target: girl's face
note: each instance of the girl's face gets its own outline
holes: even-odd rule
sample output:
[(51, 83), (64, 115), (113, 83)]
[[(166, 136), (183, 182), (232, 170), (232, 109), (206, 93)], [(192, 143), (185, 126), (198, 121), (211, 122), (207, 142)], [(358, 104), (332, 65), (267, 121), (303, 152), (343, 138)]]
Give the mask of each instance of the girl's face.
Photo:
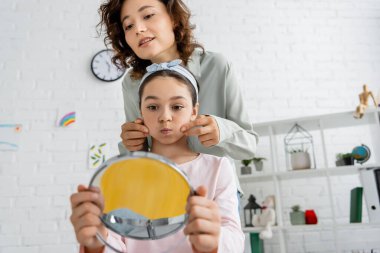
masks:
[(157, 141), (163, 144), (171, 144), (175, 143), (185, 136), (180, 131), (181, 126), (195, 119), (198, 112), (198, 104), (193, 107), (192, 104), (191, 94), (187, 86), (176, 79), (172, 77), (167, 77), (157, 76), (148, 82), (144, 88), (141, 99), (141, 113), (144, 120), (144, 125), (148, 127), (150, 135)]
[(173, 30), (173, 23), (166, 9), (166, 7), (160, 0), (126, 0), (123, 4), (121, 10), (121, 20), (126, 42), (132, 49), (139, 58), (152, 61), (152, 62), (157, 63), (173, 60), (179, 56), (175, 40), (175, 36)]

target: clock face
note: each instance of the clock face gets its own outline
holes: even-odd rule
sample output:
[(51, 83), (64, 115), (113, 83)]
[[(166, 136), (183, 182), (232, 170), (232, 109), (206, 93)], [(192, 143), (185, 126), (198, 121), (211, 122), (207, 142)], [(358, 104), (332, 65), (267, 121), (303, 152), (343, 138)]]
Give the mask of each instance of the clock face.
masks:
[(94, 75), (100, 80), (109, 82), (114, 81), (122, 77), (125, 72), (125, 70), (121, 70), (116, 67), (112, 62), (111, 60), (113, 56), (113, 51), (109, 49), (105, 49), (97, 53), (93, 58), (91, 62), (91, 69)]

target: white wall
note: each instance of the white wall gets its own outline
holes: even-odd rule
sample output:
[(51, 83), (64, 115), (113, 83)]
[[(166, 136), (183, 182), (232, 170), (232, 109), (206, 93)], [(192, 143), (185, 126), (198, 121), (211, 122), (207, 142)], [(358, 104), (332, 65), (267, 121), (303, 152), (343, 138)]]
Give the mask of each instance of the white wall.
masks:
[[(106, 141), (112, 145), (112, 154), (116, 154), (120, 126), (124, 119), (120, 81), (109, 84), (98, 81), (92, 74), (89, 67), (90, 60), (97, 51), (103, 48), (102, 39), (96, 37), (95, 26), (98, 21), (97, 9), (100, 1), (1, 0), (0, 8), (0, 123), (22, 123), (23, 127), (21, 147), (18, 152), (0, 152), (0, 253), (33, 252), (76, 252), (75, 237), (68, 219), (70, 215), (69, 196), (75, 190), (77, 183), (87, 183), (92, 172), (87, 169), (87, 152), (90, 144)], [(246, 97), (253, 121), (257, 122), (354, 109), (358, 101), (357, 96), (364, 82), (377, 94), (380, 87), (380, 2), (372, 0), (355, 1), (351, 0), (318, 1), (294, 0), (277, 1), (251, 0), (220, 1), (216, 0), (198, 1), (187, 1), (194, 14), (193, 22), (197, 24), (197, 37), (209, 50), (222, 52), (233, 62), (239, 79), (245, 90)], [(78, 112), (78, 121), (74, 128), (64, 129), (54, 127), (58, 111), (74, 109)]]
[(380, 1), (353, 1), (345, 0), (323, 1), (301, 1), (293, 0), (277, 1), (273, 0), (265, 1), (256, 0), (238, 1), (212, 1), (187, 1), (193, 10), (194, 20), (198, 27), (198, 38), (210, 49), (222, 52), (235, 63), (241, 82), (245, 85), (252, 118), (254, 122), (271, 120), (301, 115), (317, 114), (352, 109), (357, 102), (357, 95), (363, 83), (367, 83), (377, 92), (380, 87), (378, 72), (379, 68), (380, 32)]

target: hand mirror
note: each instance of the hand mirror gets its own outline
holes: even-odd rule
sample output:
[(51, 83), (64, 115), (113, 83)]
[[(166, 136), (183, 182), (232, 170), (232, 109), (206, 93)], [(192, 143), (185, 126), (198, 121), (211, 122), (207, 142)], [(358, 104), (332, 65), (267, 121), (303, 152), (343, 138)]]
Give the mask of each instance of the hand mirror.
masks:
[[(108, 160), (99, 167), (91, 179), (89, 186), (99, 188), (104, 198), (104, 208), (102, 216), (100, 218), (104, 225), (109, 229), (124, 237), (142, 240), (152, 240), (159, 239), (176, 232), (186, 223), (188, 217), (185, 209), (189, 196), (195, 194), (186, 176), (175, 164), (163, 157), (152, 153), (144, 152), (134, 152), (123, 155), (119, 155)], [(97, 236), (105, 245), (111, 248), (116, 252), (120, 252), (107, 243), (98, 232)]]

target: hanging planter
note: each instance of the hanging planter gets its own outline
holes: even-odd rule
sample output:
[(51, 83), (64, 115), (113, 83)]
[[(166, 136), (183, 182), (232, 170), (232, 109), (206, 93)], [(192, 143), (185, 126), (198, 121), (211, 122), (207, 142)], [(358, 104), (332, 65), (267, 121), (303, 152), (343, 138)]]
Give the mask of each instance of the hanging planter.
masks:
[(312, 135), (308, 132), (302, 127), (296, 123), (289, 131), (287, 135), (285, 136), (284, 140), (284, 144), (286, 155), (286, 162), (287, 168), (291, 167), (291, 169), (296, 170), (315, 168), (316, 167), (314, 146), (313, 139)]

